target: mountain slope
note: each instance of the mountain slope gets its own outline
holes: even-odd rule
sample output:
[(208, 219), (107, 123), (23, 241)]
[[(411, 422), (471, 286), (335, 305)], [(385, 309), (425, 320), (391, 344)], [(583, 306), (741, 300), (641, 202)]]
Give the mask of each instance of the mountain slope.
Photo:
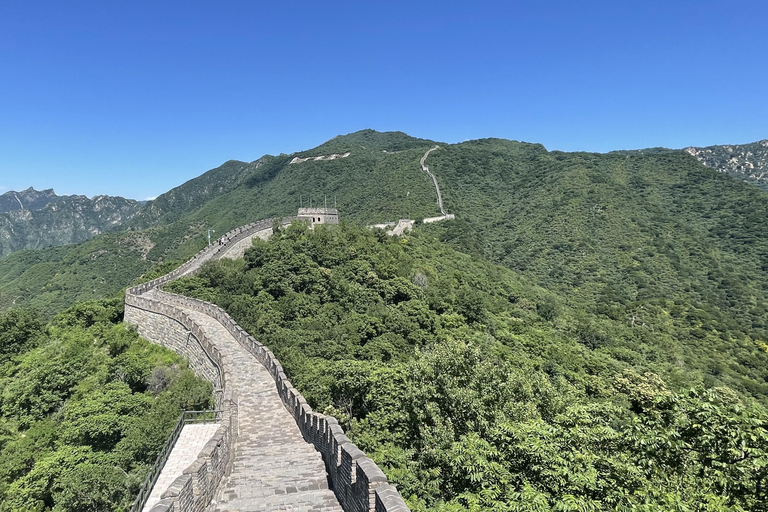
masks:
[[(548, 152), (542, 145), (489, 139), (441, 146), (426, 161), (440, 185), (447, 210), (457, 215), (457, 220), (424, 228), (464, 252), (480, 254), (562, 294), (564, 300), (592, 314), (658, 329), (687, 317), (699, 318), (699, 330), (686, 334), (690, 343), (712, 339), (713, 355), (735, 336), (742, 344), (768, 340), (766, 325), (767, 294), (768, 228), (765, 223), (768, 199), (761, 191), (701, 165), (684, 151), (658, 151), (599, 154)], [(192, 192), (203, 204), (172, 223), (66, 249), (72, 262), (92, 256), (98, 262), (103, 243), (140, 249), (109, 253), (111, 264), (127, 269), (113, 275), (110, 292), (130, 283), (128, 277), (164, 261), (184, 259), (203, 246), (207, 229), (214, 229), (216, 234), (259, 218), (293, 214), (301, 202), (337, 201), (343, 220), (361, 224), (438, 215), (435, 192), (429, 177), (420, 170), (419, 158), (436, 143), (399, 134), (365, 131), (339, 137), (309, 151), (261, 159), (259, 165), (230, 162), (206, 176), (233, 176), (234, 189), (217, 196), (215, 190), (199, 192), (189, 183)], [(6, 268), (15, 268), (13, 282), (0, 284), (0, 305), (32, 301), (44, 307), (40, 295), (53, 277), (63, 284), (56, 301), (63, 301), (68, 293), (83, 297), (99, 287), (82, 287), (68, 264), (41, 266), (29, 252), (0, 262), (0, 277)], [(332, 160), (315, 160), (319, 156), (350, 153)], [(77, 267), (80, 276), (90, 271), (85, 265)], [(174, 204), (186, 204), (182, 196)], [(722, 330), (712, 329), (713, 320)], [(134, 259), (120, 264), (122, 257)]]
[[(398, 132), (382, 133), (367, 130), (348, 135), (337, 137), (317, 148), (292, 155), (266, 156), (252, 163), (230, 161), (160, 196), (146, 207), (130, 224), (132, 230), (114, 235), (103, 235), (79, 245), (15, 253), (0, 259), (0, 310), (13, 306), (32, 305), (51, 314), (67, 306), (74, 300), (86, 300), (116, 293), (152, 267), (167, 261), (186, 259), (204, 246), (208, 229), (215, 230), (215, 236), (251, 221), (274, 216), (294, 215), (299, 205), (312, 199), (317, 205), (326, 195), (329, 201), (337, 200), (344, 219), (360, 223), (382, 222), (408, 216), (420, 217), (438, 214), (434, 189), (429, 178), (420, 169), (418, 160), (434, 142), (413, 138)], [(350, 151), (350, 157), (331, 161), (307, 161), (296, 164), (289, 163), (295, 158), (313, 157)]]
[[(673, 510), (711, 504), (713, 510), (758, 510), (765, 501), (766, 406), (768, 391), (768, 195), (752, 185), (705, 166), (687, 152), (660, 148), (604, 154), (549, 152), (542, 145), (496, 139), (440, 145), (425, 161), (438, 180), (446, 208), (457, 220), (417, 226), (415, 233), (397, 238), (347, 225), (314, 231), (295, 225), (279, 239), (257, 244), (245, 260), (220, 262), (175, 285), (177, 290), (223, 303), (241, 324), (266, 339), (312, 401), (340, 419), (351, 435), (409, 495), (414, 510), (525, 509), (535, 502), (543, 509), (626, 509)], [(338, 137), (312, 150), (262, 159), (257, 167), (232, 161), (175, 190), (151, 221), (153, 228), (102, 235), (82, 244), (15, 253), (0, 260), (0, 308), (28, 304), (52, 312), (81, 299), (115, 293), (148, 269), (160, 274), (203, 246), (208, 228), (217, 233), (262, 217), (293, 214), (300, 203), (336, 198), (343, 223), (358, 224), (437, 215), (435, 189), (418, 161), (436, 143), (399, 134), (365, 131)], [(227, 181), (222, 187), (202, 186), (214, 177)]]
[[(22, 249), (33, 249), (81, 242), (89, 239), (101, 233), (118, 230), (142, 209), (142, 205), (137, 201), (120, 197), (99, 196), (89, 199), (84, 196), (46, 196), (39, 196), (26, 202), (31, 207), (20, 208), (0, 214), (0, 257)], [(46, 205), (37, 209), (30, 209), (44, 200), (51, 200)]]
[(241, 261), (221, 260), (205, 264), (197, 275), (172, 282), (166, 289), (220, 304), (244, 328), (274, 352), (286, 373), (314, 409), (338, 417), (348, 436), (376, 461), (415, 510), (530, 510), (533, 501), (539, 510), (696, 510), (698, 504), (725, 501), (734, 506), (713, 508), (720, 511), (761, 510), (768, 439), (766, 409), (722, 386), (725, 382), (740, 387), (746, 361), (766, 369), (768, 354), (753, 356), (754, 346), (740, 346), (715, 380), (701, 368), (709, 360), (707, 343), (686, 346), (678, 340), (692, 322), (675, 332), (606, 319), (563, 305), (556, 293), (534, 286), (517, 272), (456, 252), (420, 230), (400, 239), (351, 225), (318, 227), (292, 226), (266, 241), (259, 240)]
[[(747, 347), (764, 355), (768, 336), (768, 238), (768, 197), (758, 189), (702, 166), (684, 151), (631, 155), (546, 152), (542, 147), (487, 139), (447, 147), (435, 152), (430, 167), (443, 182), (443, 196), (459, 221), (428, 227), (443, 240), (463, 250), (477, 252), (533, 279), (536, 283), (559, 293), (567, 305), (603, 319), (635, 325), (652, 332), (672, 333), (685, 346), (707, 346), (709, 378), (716, 380), (721, 365), (730, 364), (734, 347)], [(765, 397), (768, 393), (764, 368), (751, 362), (741, 369), (752, 378), (734, 386)], [(684, 349), (679, 356), (686, 359), (690, 355)]]
[(689, 147), (684, 150), (696, 158), (702, 163), (707, 166), (758, 186), (764, 190), (768, 190), (768, 139), (749, 144), (737, 145), (718, 145), (701, 148)]
[(249, 163), (232, 160), (193, 179), (159, 196), (154, 200), (149, 202), (143, 210), (130, 222), (131, 227), (143, 229), (153, 226), (172, 223), (186, 214), (193, 212), (211, 199), (235, 189), (247, 177), (271, 157), (265, 157), (254, 162)]

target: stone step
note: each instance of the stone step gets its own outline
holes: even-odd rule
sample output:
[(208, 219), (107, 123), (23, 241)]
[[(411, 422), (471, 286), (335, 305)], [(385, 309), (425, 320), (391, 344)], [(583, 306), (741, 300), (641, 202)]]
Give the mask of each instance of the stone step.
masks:
[(337, 501), (332, 491), (328, 490), (318, 490), (306, 492), (296, 491), (267, 496), (257, 495), (245, 489), (238, 489), (237, 491), (225, 492), (222, 497), (222, 502), (212, 503), (210, 509), (217, 512), (250, 512), (289, 511), (296, 512), (300, 511), (313, 512), (339, 512), (343, 510)]
[[(266, 477), (272, 479), (287, 478), (294, 475), (299, 476), (305, 479), (325, 479), (324, 466), (295, 463), (296, 464), (275, 464), (265, 463), (253, 464), (245, 462), (237, 466), (242, 468), (243, 475), (236, 475), (231, 479), (245, 478), (262, 479)], [(317, 474), (321, 469), (323, 473)]]

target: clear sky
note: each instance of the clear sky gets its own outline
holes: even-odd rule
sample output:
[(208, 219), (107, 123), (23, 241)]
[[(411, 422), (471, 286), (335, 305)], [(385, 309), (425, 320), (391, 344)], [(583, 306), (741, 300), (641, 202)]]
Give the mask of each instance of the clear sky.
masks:
[(277, 154), (309, 149), (336, 135), (367, 128), (403, 131), (412, 135), (451, 143), (490, 136), (543, 143), (548, 149), (600, 151), (658, 146), (674, 147), (751, 142), (768, 137), (768, 1), (645, 0), (579, 1), (292, 1), (154, 1), (4, 0), (0, 2), (0, 190), (51, 187), (61, 194), (110, 194), (142, 199), (157, 195), (231, 159), (251, 161), (266, 153)]

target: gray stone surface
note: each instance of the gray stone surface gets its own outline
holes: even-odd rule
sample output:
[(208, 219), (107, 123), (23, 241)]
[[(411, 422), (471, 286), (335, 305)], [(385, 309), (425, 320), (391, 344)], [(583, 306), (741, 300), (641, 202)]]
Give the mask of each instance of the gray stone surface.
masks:
[[(274, 380), (265, 367), (243, 348), (219, 322), (204, 313), (182, 307), (185, 313), (203, 328), (208, 338), (214, 342), (220, 351), (225, 371), (228, 375), (227, 385), (238, 390), (239, 424), (235, 427), (238, 433), (235, 445), (235, 456), (231, 474), (226, 478), (209, 509), (215, 511), (275, 511), (279, 510), (306, 511), (342, 511), (333, 492), (329, 489), (324, 463), (319, 452), (304, 440), (292, 415), (285, 407), (277, 392)], [(144, 295), (151, 299), (157, 292), (151, 291)]]
[(143, 509), (144, 512), (150, 511), (154, 505), (160, 501), (162, 495), (175, 480), (198, 458), (198, 454), (217, 431), (219, 424), (210, 423), (208, 424), (188, 424), (184, 426), (174, 447)]
[(219, 258), (238, 259), (243, 257), (246, 250), (252, 246), (253, 239), (257, 237), (265, 240), (271, 236), (273, 232), (272, 228), (271, 227), (255, 232), (254, 234), (236, 242), (230, 244), (220, 253)]
[[(213, 383), (217, 409), (221, 410), (221, 426), (191, 464), (165, 490), (151, 512), (180, 512), (273, 510), (371, 512), (408, 512), (408, 507), (380, 469), (348, 439), (334, 418), (314, 412), (286, 377), (279, 362), (269, 350), (248, 334), (218, 306), (193, 299), (159, 291), (159, 287), (181, 276), (195, 273), (206, 260), (239, 256), (249, 246), (254, 236), (268, 237), (276, 219), (268, 219), (233, 230), (168, 275), (126, 290), (125, 322), (138, 326), (139, 334), (154, 342), (171, 348), (187, 358), (195, 372)], [(293, 219), (277, 219), (285, 225)], [(333, 481), (333, 493), (327, 488)]]

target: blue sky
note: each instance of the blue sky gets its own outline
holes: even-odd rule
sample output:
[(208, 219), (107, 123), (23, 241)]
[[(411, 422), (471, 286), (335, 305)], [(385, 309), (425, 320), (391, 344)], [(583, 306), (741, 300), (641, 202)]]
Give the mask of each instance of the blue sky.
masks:
[(59, 194), (110, 194), (142, 199), (160, 194), (230, 159), (252, 161), (264, 154), (290, 153), (313, 147), (334, 136), (366, 128), (403, 131), (412, 135), (447, 142), (492, 136), (541, 143), (549, 149), (599, 151), (659, 146), (678, 147), (750, 142), (768, 137), (768, 1), (507, 1), (437, 2), (283, 1), (66, 1), (3, 0), (0, 4), (0, 190), (53, 187)]

